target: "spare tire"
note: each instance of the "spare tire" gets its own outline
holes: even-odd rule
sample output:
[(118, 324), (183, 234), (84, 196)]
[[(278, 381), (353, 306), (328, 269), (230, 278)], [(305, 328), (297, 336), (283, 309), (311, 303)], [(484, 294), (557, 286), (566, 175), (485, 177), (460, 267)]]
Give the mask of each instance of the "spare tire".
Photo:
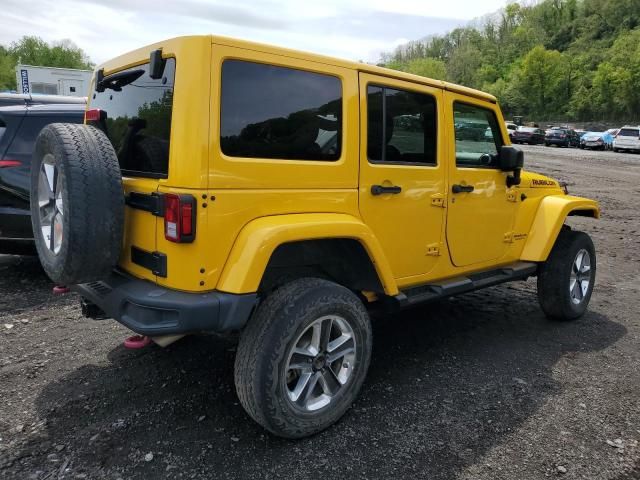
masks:
[(53, 281), (62, 285), (85, 283), (105, 278), (117, 264), (122, 244), (124, 217), (124, 197), (120, 170), (117, 156), (109, 140), (101, 130), (86, 125), (55, 123), (45, 127), (37, 137), (31, 169), (31, 217), (37, 251), (44, 270)]

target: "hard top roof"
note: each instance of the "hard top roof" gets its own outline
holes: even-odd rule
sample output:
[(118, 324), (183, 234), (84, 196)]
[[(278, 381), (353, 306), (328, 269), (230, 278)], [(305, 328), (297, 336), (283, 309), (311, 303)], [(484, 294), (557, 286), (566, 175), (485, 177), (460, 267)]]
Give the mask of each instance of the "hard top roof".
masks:
[(103, 68), (106, 74), (117, 71), (140, 62), (143, 58), (148, 58), (149, 53), (153, 50), (167, 46), (179, 47), (181, 43), (189, 42), (196, 43), (208, 40), (213, 44), (223, 45), (248, 49), (276, 55), (286, 56), (360, 71), (426, 85), (443, 89), (495, 103), (497, 99), (492, 95), (484, 92), (459, 85), (373, 65), (335, 58), (328, 56), (280, 47), (215, 35), (207, 35), (205, 36), (187, 36), (174, 38), (143, 47), (117, 57), (98, 66), (97, 69)]

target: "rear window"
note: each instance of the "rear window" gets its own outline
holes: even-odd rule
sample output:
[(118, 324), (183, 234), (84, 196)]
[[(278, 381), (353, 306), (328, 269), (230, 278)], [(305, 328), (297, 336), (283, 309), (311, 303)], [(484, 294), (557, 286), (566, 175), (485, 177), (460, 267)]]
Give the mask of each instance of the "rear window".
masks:
[(0, 142), (1, 142), (5, 132), (6, 132), (7, 126), (6, 128), (6, 124), (0, 117)]
[(105, 131), (117, 153), (121, 169), (125, 175), (159, 178), (167, 178), (168, 166), (176, 59), (167, 58), (162, 79), (152, 79), (149, 75), (149, 64), (140, 65), (106, 77), (103, 83), (106, 87), (103, 92), (96, 91), (93, 95), (89, 108), (103, 111), (100, 125)]
[(624, 128), (619, 131), (618, 136), (640, 137), (640, 130), (638, 129)]
[(239, 157), (277, 159), (334, 161), (340, 158), (342, 121), (342, 88), (340, 79), (333, 76), (295, 69), (236, 60), (226, 60), (222, 65), (220, 142), (222, 151), (226, 156)]

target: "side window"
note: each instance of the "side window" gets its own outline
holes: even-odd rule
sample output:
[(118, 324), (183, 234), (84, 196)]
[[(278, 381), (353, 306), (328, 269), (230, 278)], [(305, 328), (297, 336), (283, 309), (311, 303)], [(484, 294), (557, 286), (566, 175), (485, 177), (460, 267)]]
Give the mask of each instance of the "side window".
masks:
[(221, 150), (226, 155), (238, 157), (302, 160), (315, 160), (334, 161), (340, 159), (342, 120), (342, 86), (339, 78), (332, 76), (283, 67), (236, 60), (225, 60), (222, 66), (221, 103)]
[(474, 167), (497, 168), (497, 162), (498, 152), (503, 143), (496, 116), (492, 110), (473, 105), (454, 102), (454, 125), (455, 131), (456, 165), (460, 167)]
[(436, 99), (429, 95), (390, 88), (370, 85), (367, 91), (368, 130), (367, 135), (367, 148), (368, 158), (372, 162), (420, 164), (434, 166), (437, 162), (436, 148), (437, 144)]

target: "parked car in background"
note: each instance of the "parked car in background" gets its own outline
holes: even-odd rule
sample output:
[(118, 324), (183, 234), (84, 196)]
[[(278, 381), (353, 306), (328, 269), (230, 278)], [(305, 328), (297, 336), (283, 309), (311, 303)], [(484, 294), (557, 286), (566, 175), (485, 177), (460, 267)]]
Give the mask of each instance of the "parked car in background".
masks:
[(613, 141), (613, 136), (606, 132), (587, 132), (581, 137), (580, 142), (580, 148), (586, 149), (590, 149), (605, 150), (610, 149)]
[(624, 126), (619, 131), (613, 141), (613, 150), (616, 152), (625, 150), (628, 151), (640, 151), (640, 126)]
[(577, 133), (573, 129), (553, 128), (551, 130), (547, 130), (544, 140), (544, 144), (547, 146), (555, 145), (561, 147), (578, 147), (580, 144), (580, 139)]
[(512, 122), (505, 122), (505, 125), (507, 129), (509, 136), (510, 139), (513, 140), (513, 133), (518, 129), (518, 125)]
[(16, 105), (58, 104), (86, 104), (86, 97), (77, 97), (58, 95), (49, 95), (4, 93), (0, 93), (0, 107)]
[(585, 134), (589, 133), (588, 131), (580, 129), (576, 129), (575, 132), (578, 137), (579, 140), (582, 140), (582, 138)]
[(545, 135), (544, 131), (538, 128), (534, 127), (518, 127), (518, 129), (513, 132), (512, 138), (512, 143), (519, 144), (524, 144), (539, 145), (545, 142)]
[(61, 104), (33, 105), (27, 106), (23, 104), (5, 107), (0, 107), (0, 253), (28, 253), (33, 247), (33, 235), (30, 217), (30, 204), (29, 200), (31, 159), (37, 135), (47, 124), (61, 122), (82, 124), (85, 106), (84, 102)]

